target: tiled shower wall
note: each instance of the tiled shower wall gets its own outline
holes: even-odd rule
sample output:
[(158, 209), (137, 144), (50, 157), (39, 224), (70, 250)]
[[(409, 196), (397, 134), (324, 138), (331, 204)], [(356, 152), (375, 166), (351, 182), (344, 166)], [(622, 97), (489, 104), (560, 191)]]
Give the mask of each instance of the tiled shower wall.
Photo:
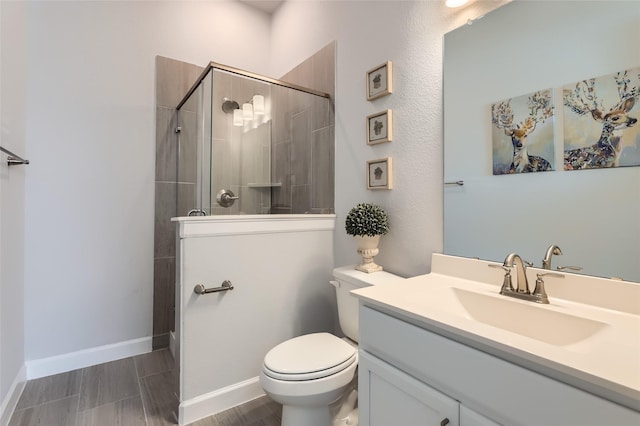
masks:
[[(175, 268), (175, 228), (170, 219), (176, 216), (177, 208), (177, 187), (195, 187), (195, 173), (189, 182), (189, 176), (180, 176), (181, 182), (178, 186), (178, 172), (177, 168), (178, 152), (177, 135), (175, 131), (178, 124), (176, 107), (204, 69), (201, 67), (162, 57), (156, 57), (156, 163), (154, 251), (154, 290), (153, 313), (153, 348), (167, 347), (169, 343), (169, 331), (174, 329)], [(195, 112), (191, 111), (188, 115), (195, 120)]]
[[(254, 204), (264, 207), (271, 204), (271, 213), (323, 213), (334, 212), (334, 115), (333, 111), (335, 60), (335, 43), (331, 43), (285, 75), (281, 80), (330, 94), (332, 100), (315, 99), (312, 103), (302, 100), (310, 97), (290, 90), (285, 101), (293, 108), (273, 119), (272, 144), (271, 149), (271, 181), (282, 183), (282, 187), (273, 189), (269, 201), (263, 198), (269, 194), (262, 190), (238, 188), (241, 196), (245, 190), (254, 195)], [(156, 173), (155, 208), (153, 348), (167, 347), (169, 342), (169, 331), (174, 329), (175, 267), (175, 230), (171, 218), (184, 213), (195, 204), (196, 168), (178, 168), (178, 139), (175, 130), (178, 125), (176, 107), (205, 68), (164, 57), (156, 57)], [(181, 138), (192, 138), (188, 133), (196, 127), (196, 110), (187, 103), (180, 110)], [(219, 143), (223, 139), (213, 134), (213, 155), (233, 155), (232, 151), (225, 154), (215, 151), (225, 146)], [(181, 161), (192, 157), (195, 164), (195, 149), (184, 146), (180, 154)], [(276, 103), (276, 96), (284, 96), (283, 88), (271, 92)]]
[(273, 118), (274, 130), (272, 144), (272, 181), (282, 183), (281, 188), (274, 188), (272, 192), (272, 213), (334, 213), (334, 139), (335, 117), (333, 100), (335, 96), (335, 42), (332, 42), (305, 61), (283, 76), (281, 80), (332, 95), (329, 102), (322, 98), (274, 86), (273, 95), (275, 105), (287, 105), (287, 108), (279, 108)]

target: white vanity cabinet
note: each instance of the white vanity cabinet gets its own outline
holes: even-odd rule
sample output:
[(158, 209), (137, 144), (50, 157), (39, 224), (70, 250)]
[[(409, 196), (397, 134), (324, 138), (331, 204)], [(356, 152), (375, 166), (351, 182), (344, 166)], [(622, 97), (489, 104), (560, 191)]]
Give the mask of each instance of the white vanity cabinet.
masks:
[[(417, 318), (361, 300), (360, 314), (359, 412), (360, 426), (417, 425), (438, 425), (442, 424), (466, 426), (515, 425), (594, 425), (640, 425), (640, 413), (531, 370), (507, 361), (432, 331)], [(456, 332), (445, 328), (441, 334)]]
[(464, 406), (454, 399), (399, 370), (364, 351), (361, 351), (359, 361), (359, 424), (375, 426), (402, 425), (409, 426), (413, 425), (472, 426), (497, 426), (497, 424)]

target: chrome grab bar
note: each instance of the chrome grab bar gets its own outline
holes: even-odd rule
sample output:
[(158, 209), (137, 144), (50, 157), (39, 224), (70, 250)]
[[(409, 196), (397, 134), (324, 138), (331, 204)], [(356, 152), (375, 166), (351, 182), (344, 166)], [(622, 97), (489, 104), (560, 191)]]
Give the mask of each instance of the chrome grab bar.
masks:
[(224, 280), (220, 287), (211, 288), (207, 288), (202, 284), (197, 284), (194, 288), (194, 292), (199, 295), (227, 291), (235, 289), (233, 285), (229, 280)]

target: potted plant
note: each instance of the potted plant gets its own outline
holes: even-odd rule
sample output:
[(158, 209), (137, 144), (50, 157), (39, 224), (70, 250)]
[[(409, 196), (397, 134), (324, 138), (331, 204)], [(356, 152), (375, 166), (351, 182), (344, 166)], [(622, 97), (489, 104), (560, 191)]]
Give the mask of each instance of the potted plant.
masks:
[(345, 229), (348, 235), (352, 235), (356, 238), (358, 245), (358, 252), (363, 258), (362, 264), (356, 266), (357, 270), (369, 273), (380, 271), (384, 268), (374, 263), (373, 259), (379, 252), (378, 247), (379, 241), (381, 236), (387, 234), (389, 230), (389, 224), (387, 212), (378, 205), (367, 203), (359, 203), (349, 211), (345, 221)]

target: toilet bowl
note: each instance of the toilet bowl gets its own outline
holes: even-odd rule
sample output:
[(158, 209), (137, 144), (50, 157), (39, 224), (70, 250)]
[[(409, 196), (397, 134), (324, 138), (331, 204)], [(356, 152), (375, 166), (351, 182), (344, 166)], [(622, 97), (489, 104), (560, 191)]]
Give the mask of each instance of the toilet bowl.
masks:
[(327, 333), (316, 333), (301, 336), (287, 341), (273, 348), (266, 356), (260, 378), (264, 390), (273, 400), (283, 405), (282, 425), (328, 426), (332, 424), (332, 414), (329, 406), (341, 397), (354, 378), (357, 367), (357, 349), (342, 339)]
[[(356, 376), (358, 356), (357, 340), (358, 336), (358, 299), (350, 294), (351, 290), (367, 286), (391, 283), (402, 278), (385, 272), (369, 274), (354, 270), (353, 265), (334, 269), (335, 281), (330, 282), (336, 289), (338, 312), (341, 328), (347, 337), (341, 338), (325, 332), (302, 335), (291, 339), (277, 345), (266, 354), (260, 376), (260, 382), (265, 392), (269, 397), (283, 406), (281, 426), (331, 426), (335, 421), (331, 405), (339, 400), (348, 389), (353, 388), (353, 383)], [(357, 425), (357, 414), (350, 416), (356, 419), (356, 423), (351, 422), (338, 424)]]

